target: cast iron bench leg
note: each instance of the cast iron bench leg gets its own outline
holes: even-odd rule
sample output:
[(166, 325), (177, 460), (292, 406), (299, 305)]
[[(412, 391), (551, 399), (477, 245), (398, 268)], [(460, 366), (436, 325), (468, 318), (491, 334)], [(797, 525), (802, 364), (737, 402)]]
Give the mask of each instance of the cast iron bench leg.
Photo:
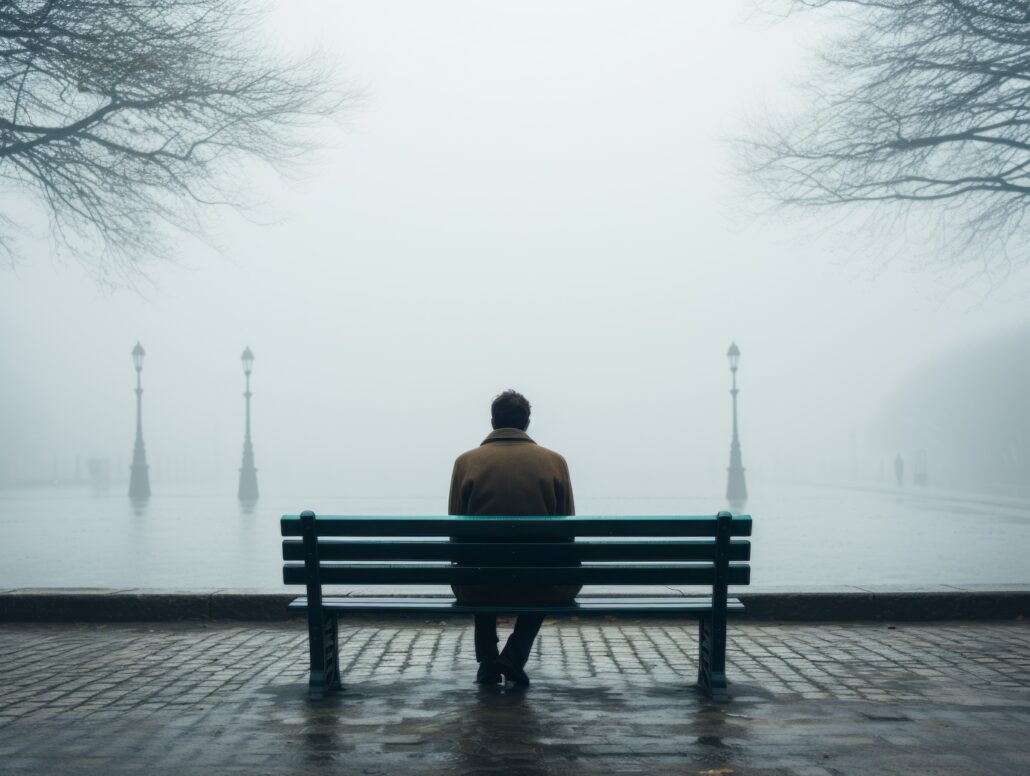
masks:
[(307, 510), (300, 515), (301, 520), (306, 574), (308, 627), (310, 658), (309, 695), (311, 699), (321, 699), (330, 692), (340, 688), (338, 657), (338, 620), (336, 612), (327, 612), (322, 605), (321, 565), (318, 553), (318, 539), (314, 512)]
[(338, 617), (336, 613), (332, 613), (329, 617), (329, 622), (327, 627), (331, 629), (332, 659), (332, 673), (330, 685), (330, 690), (340, 690), (342, 687), (339, 660), (339, 646), (338, 623)]
[(712, 611), (701, 616), (699, 626), (699, 686), (710, 698), (722, 700), (728, 699), (725, 671), (725, 657), (727, 637), (727, 601), (729, 574), (729, 552), (732, 515), (724, 511), (717, 515), (715, 574), (712, 590)]
[(321, 699), (331, 692), (341, 688), (338, 654), (339, 647), (338, 632), (338, 619), (336, 613), (324, 613), (321, 618), (321, 638), (312, 638), (316, 634), (309, 631), (311, 662), (309, 680), (309, 697), (316, 700)]
[(701, 615), (699, 622), (699, 656), (698, 687), (708, 696), (717, 700), (728, 699), (725, 665), (726, 632), (723, 628), (721, 634), (713, 624), (712, 614)]

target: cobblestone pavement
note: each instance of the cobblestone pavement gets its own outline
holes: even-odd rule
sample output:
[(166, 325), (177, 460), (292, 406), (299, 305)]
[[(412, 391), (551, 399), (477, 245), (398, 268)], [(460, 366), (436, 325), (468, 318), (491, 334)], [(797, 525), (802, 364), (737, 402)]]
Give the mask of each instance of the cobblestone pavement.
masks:
[(526, 691), (479, 688), (471, 682), (475, 670), (470, 627), (455, 619), (340, 623), (346, 691), (317, 703), (306, 699), (306, 633), (301, 623), (268, 624), (0, 625), (0, 773), (304, 774), (317, 772), (487, 774), (671, 773), (722, 776), (729, 774), (1030, 774), (1030, 628), (1025, 624), (832, 624), (780, 625), (732, 622), (728, 673), (734, 698), (729, 703), (710, 703), (690, 687), (696, 673), (696, 627), (691, 621), (563, 621), (546, 624), (528, 667), (534, 684)]

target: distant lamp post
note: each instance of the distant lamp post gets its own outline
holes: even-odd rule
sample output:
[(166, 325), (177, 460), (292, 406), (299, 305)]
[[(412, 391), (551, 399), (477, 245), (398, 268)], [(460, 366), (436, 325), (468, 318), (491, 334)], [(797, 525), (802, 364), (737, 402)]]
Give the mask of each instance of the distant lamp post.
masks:
[(246, 418), (242, 465), (240, 471), (238, 497), (241, 502), (256, 502), (259, 496), (251, 435), (250, 408), (250, 400), (252, 395), (250, 389), (250, 377), (254, 360), (254, 356), (248, 346), (243, 352), (241, 358), (246, 381), (246, 389), (244, 395), (246, 402)]
[(732, 376), (732, 387), (733, 425), (726, 497), (731, 507), (736, 510), (743, 507), (747, 499), (747, 489), (738, 434), (737, 405), (737, 396), (736, 375), (740, 358), (740, 352), (736, 344), (732, 342), (727, 354)]
[(136, 396), (137, 400), (136, 415), (137, 423), (129, 490), (129, 496), (132, 501), (141, 502), (148, 500), (151, 495), (145, 449), (142, 433), (141, 399), (143, 390), (141, 386), (141, 374), (145, 352), (141, 345), (138, 341), (132, 351), (133, 361), (137, 376)]

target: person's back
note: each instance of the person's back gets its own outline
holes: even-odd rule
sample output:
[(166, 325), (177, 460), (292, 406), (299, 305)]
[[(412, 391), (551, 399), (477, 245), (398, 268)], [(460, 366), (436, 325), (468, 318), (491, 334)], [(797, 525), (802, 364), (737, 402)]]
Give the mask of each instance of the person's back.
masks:
[[(453, 515), (485, 516), (563, 516), (576, 514), (567, 464), (562, 456), (535, 443), (523, 429), (503, 427), (493, 430), (480, 446), (461, 455), (455, 462), (450, 492), (449, 513)], [(452, 588), (460, 604), (553, 604), (570, 603), (582, 587), (563, 585), (456, 585)], [(534, 538), (520, 535), (511, 539), (526, 542)]]
[(575, 514), (567, 464), (562, 456), (535, 443), (524, 430), (513, 428), (498, 428), (488, 435), (480, 446), (461, 455), (455, 462), (451, 488), (450, 514), (484, 516), (554, 516)]
[[(575, 514), (571, 481), (566, 461), (559, 454), (537, 445), (527, 434), (531, 406), (525, 398), (512, 390), (497, 396), (491, 408), (493, 430), (478, 447), (459, 456), (454, 464), (449, 497), (449, 513), (453, 515), (482, 516), (565, 516)], [(501, 673), (521, 684), (528, 684), (528, 678), (522, 670), (543, 617), (521, 615), (503, 653), (497, 653), (496, 616), (476, 615), (476, 652), (480, 667), (477, 682), (490, 684), (500, 680)], [(571, 603), (581, 586), (537, 585), (457, 585), (452, 587), (459, 602), (469, 604), (556, 604)], [(532, 538), (519, 536), (512, 539), (531, 542)]]

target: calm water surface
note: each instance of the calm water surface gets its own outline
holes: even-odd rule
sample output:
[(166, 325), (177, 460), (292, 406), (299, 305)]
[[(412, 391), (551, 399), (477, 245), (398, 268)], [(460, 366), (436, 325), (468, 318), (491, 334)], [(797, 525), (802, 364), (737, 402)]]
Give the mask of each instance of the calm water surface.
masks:
[[(323, 514), (442, 514), (444, 499), (263, 499), (251, 513), (244, 513), (233, 496), (158, 495), (138, 514), (122, 494), (96, 498), (83, 489), (0, 491), (0, 587), (73, 587), (248, 588), (283, 591), (278, 516), (311, 507)], [(752, 584), (767, 586), (986, 584), (1030, 583), (1030, 504), (997, 499), (824, 487), (793, 487), (754, 495), (746, 509), (754, 518)], [(718, 498), (634, 499), (591, 499), (585, 495), (576, 499), (580, 514), (632, 515), (709, 514), (723, 508)]]

